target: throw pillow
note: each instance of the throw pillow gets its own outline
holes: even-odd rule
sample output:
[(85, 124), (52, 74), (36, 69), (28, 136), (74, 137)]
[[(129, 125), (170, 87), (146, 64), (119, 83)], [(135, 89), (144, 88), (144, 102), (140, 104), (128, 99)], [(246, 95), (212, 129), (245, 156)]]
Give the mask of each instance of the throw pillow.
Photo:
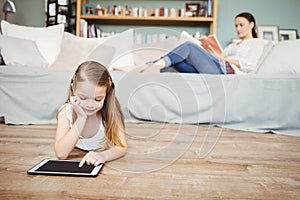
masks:
[(35, 41), (37, 46), (39, 50), (43, 56), (48, 62), (49, 64), (53, 63), (57, 56), (60, 51), (61, 44), (63, 32), (64, 30), (64, 26), (63, 24), (55, 25), (47, 27), (31, 27), (12, 24), (3, 20), (1, 22), (1, 29), (4, 36), (8, 36)]
[(3, 57), (1, 53), (1, 48), (0, 50), (0, 65), (5, 65), (5, 63), (3, 59)]
[(100, 44), (95, 50), (91, 52), (91, 53), (87, 58), (87, 60), (94, 61), (100, 63), (105, 66), (109, 66), (111, 62), (115, 52), (115, 48), (111, 46), (108, 46), (104, 44)]
[(260, 74), (296, 74), (300, 73), (299, 53), (297, 52), (300, 52), (300, 39), (296, 40), (291, 40), (283, 41), (276, 43), (264, 60), (260, 66), (257, 73)]
[(107, 38), (85, 38), (79, 37), (67, 32), (64, 32), (61, 46), (61, 50), (59, 54), (54, 62), (50, 67), (56, 68), (60, 68), (75, 69), (83, 62), (87, 60), (87, 58), (92, 51), (94, 51), (97, 46), (107, 40)]
[(118, 34), (111, 37), (103, 43), (106, 46), (112, 47), (114, 50), (114, 54), (110, 63), (111, 64), (107, 66), (110, 68), (115, 67), (126, 66), (130, 66), (134, 65), (133, 56), (132, 57), (133, 43), (134, 38), (133, 36), (134, 32), (133, 29), (130, 29)]
[(0, 47), (4, 62), (8, 65), (21, 65), (33, 67), (47, 67), (48, 65), (47, 61), (45, 60), (38, 49), (36, 44), (34, 41), (11, 37), (5, 36), (1, 36), (0, 34)]
[(256, 74), (259, 69), (259, 68), (264, 60), (265, 60), (266, 57), (269, 53), (273, 47), (274, 46), (274, 42), (269, 40), (264, 40), (265, 44), (262, 55), (260, 57), (258, 61), (258, 63), (256, 67), (251, 73)]
[(147, 44), (135, 44), (133, 48), (134, 48), (133, 54), (134, 62), (135, 65), (140, 65), (144, 64), (149, 61), (153, 61), (158, 59), (168, 53), (176, 47), (178, 42), (178, 39), (174, 37), (170, 37), (170, 38), (158, 41), (153, 43)]

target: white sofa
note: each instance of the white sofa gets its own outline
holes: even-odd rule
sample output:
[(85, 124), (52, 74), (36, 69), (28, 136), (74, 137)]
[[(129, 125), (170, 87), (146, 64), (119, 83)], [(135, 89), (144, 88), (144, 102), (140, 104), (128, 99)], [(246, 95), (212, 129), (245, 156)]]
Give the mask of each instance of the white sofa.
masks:
[[(300, 49), (300, 40), (295, 41), (284, 41), (274, 45), (262, 58), (255, 74), (239, 75), (216, 75), (198, 74), (164, 73), (157, 74), (149, 73), (127, 73), (110, 71), (117, 87), (117, 94), (125, 114), (126, 122), (151, 121), (213, 125), (237, 129), (261, 132), (271, 131), (276, 133), (300, 136), (300, 93), (300, 65), (296, 58)], [(35, 124), (56, 123), (56, 113), (60, 105), (66, 100), (70, 81), (75, 68), (82, 62), (86, 60), (94, 60), (100, 62), (109, 67), (131, 65), (158, 58), (182, 42), (193, 39), (182, 32), (178, 40), (173, 37), (159, 42), (145, 45), (135, 43), (135, 30), (128, 30), (120, 34), (108, 38), (92, 39), (80, 38), (64, 32), (60, 26), (42, 28), (24, 27), (5, 23), (4, 27), (2, 26), (3, 34), (0, 38), (0, 50), (6, 64), (0, 68), (0, 116), (4, 116), (5, 123), (18, 124)], [(46, 41), (42, 38), (44, 34), (48, 35)], [(51, 44), (55, 41), (60, 44)], [(53, 32), (48, 34), (49, 29)]]

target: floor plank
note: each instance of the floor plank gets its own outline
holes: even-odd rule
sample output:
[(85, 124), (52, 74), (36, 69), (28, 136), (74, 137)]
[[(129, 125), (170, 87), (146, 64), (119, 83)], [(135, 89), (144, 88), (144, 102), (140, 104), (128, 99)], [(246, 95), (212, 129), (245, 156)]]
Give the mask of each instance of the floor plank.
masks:
[[(0, 199), (121, 199), (255, 199), (300, 199), (300, 137), (287, 136), (272, 134), (247, 132), (203, 126), (157, 123), (127, 123), (126, 127), (129, 149), (125, 157), (105, 164), (105, 166), (97, 178), (48, 176), (37, 176), (27, 175), (26, 171), (42, 159), (56, 159), (53, 147), (56, 125), (28, 125), (24, 126), (0, 125)], [(73, 150), (70, 159), (80, 159), (85, 153), (79, 150)]]

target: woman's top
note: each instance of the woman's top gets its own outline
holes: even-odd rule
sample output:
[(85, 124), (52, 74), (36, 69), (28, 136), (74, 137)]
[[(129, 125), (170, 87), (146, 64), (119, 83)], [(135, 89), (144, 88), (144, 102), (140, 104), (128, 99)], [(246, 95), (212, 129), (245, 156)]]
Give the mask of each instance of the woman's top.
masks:
[(264, 48), (267, 42), (261, 39), (253, 38), (254, 39), (249, 39), (228, 45), (224, 50), (223, 54), (226, 58), (238, 60), (240, 64), (240, 68), (231, 63), (230, 64), (233, 68), (234, 69), (236, 74), (247, 73), (249, 73), (255, 71), (258, 64), (261, 56), (262, 56)]
[[(98, 131), (95, 135), (89, 138), (83, 138), (81, 135), (76, 145), (76, 147), (80, 149), (89, 151), (94, 150), (102, 150), (106, 148), (105, 129), (101, 119)], [(66, 113), (70, 124), (70, 128), (72, 127), (73, 117), (73, 108), (71, 103), (67, 103), (66, 106)]]

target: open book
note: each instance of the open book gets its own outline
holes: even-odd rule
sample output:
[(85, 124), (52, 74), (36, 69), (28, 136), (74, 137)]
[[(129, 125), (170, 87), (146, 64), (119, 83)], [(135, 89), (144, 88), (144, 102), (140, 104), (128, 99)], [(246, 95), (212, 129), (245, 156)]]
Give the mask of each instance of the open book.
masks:
[(200, 40), (204, 49), (207, 49), (209, 45), (210, 47), (211, 45), (211, 49), (212, 47), (216, 52), (216, 53), (220, 54), (224, 51), (223, 50), (222, 46), (221, 46), (219, 41), (215, 35), (209, 35), (207, 36), (201, 37)]

